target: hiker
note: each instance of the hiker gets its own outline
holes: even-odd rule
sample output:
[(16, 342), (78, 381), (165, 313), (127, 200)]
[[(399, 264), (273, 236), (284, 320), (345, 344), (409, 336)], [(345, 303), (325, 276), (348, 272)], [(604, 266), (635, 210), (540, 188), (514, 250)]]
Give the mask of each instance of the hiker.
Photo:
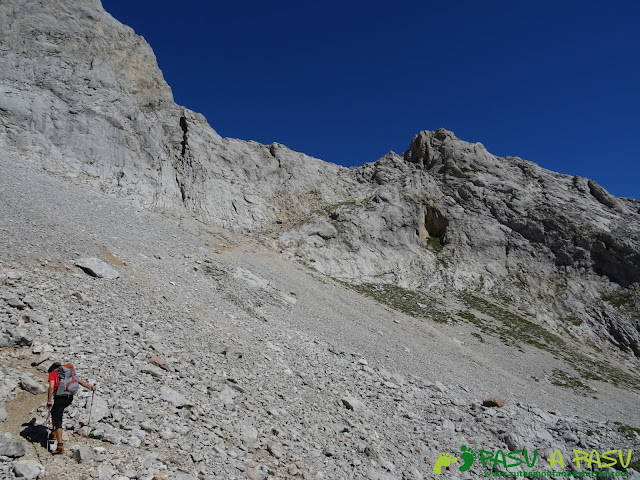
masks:
[(63, 435), (62, 426), (62, 420), (64, 409), (72, 403), (74, 394), (77, 390), (79, 384), (92, 391), (96, 391), (97, 387), (94, 385), (92, 386), (82, 380), (75, 378), (75, 370), (72, 365), (63, 365), (59, 362), (54, 362), (48, 369), (49, 374), (48, 381), (48, 395), (47, 406), (50, 410), (53, 426), (53, 431), (50, 436), (49, 440), (57, 439), (57, 448), (51, 453), (55, 455), (64, 453)]

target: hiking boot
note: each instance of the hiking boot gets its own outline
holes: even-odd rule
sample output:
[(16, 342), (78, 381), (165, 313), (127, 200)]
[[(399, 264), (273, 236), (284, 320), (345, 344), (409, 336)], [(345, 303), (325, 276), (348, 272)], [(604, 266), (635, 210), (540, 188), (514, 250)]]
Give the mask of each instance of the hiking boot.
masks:
[(62, 444), (58, 444), (57, 448), (52, 453), (52, 455), (56, 455), (63, 454), (65, 450), (63, 445)]

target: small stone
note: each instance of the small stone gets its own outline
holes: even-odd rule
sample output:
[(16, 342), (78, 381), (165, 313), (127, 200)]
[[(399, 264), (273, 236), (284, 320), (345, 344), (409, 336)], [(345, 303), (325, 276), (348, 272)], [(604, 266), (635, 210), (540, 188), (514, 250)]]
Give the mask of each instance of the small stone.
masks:
[(327, 445), (323, 450), (323, 454), (328, 457), (332, 457), (336, 455), (336, 451), (334, 446), (332, 445)]
[(362, 408), (363, 406), (362, 402), (350, 396), (346, 396), (342, 398), (341, 397), (341, 401), (344, 406), (349, 410), (358, 410)]
[(37, 366), (50, 359), (52, 355), (52, 353), (48, 352), (43, 352), (31, 362), (31, 366)]
[(437, 381), (433, 384), (432, 388), (437, 391), (443, 393), (444, 393), (447, 391), (447, 387), (439, 381)]
[(156, 463), (160, 455), (156, 452), (154, 452), (144, 458), (142, 462), (143, 467), (147, 468), (151, 468), (152, 467), (154, 463)]
[(562, 437), (566, 442), (572, 444), (576, 444), (578, 441), (579, 440), (577, 436), (571, 432), (566, 432)]
[(283, 455), (282, 449), (276, 444), (274, 443), (270, 443), (267, 447), (268, 452), (274, 457), (279, 460)]
[(16, 297), (13, 297), (9, 299), (8, 298), (7, 303), (8, 305), (19, 310), (23, 310), (26, 306), (20, 299)]
[(192, 452), (191, 454), (191, 458), (194, 463), (198, 463), (203, 461), (204, 460), (204, 456), (201, 453), (197, 452)]
[(22, 300), (22, 302), (28, 306), (33, 309), (36, 305), (36, 299), (31, 295), (26, 295)]
[(292, 463), (287, 466), (287, 470), (289, 474), (294, 476), (298, 474), (300, 472), (297, 466), (296, 465)]
[(9, 336), (15, 345), (20, 346), (31, 346), (35, 337), (31, 334), (27, 333), (21, 329), (7, 328), (6, 332)]
[(42, 325), (46, 325), (50, 323), (49, 322), (48, 318), (42, 315), (36, 313), (30, 312), (25, 315), (25, 317), (28, 321)]
[(525, 447), (523, 439), (517, 435), (513, 433), (507, 433), (501, 437), (502, 440), (507, 446), (510, 451), (513, 451), (521, 449)]
[(152, 355), (148, 360), (148, 362), (152, 365), (156, 366), (168, 372), (172, 371), (170, 367), (166, 364), (166, 361), (162, 358), (156, 355)]
[(140, 368), (140, 372), (148, 374), (154, 376), (152, 377), (160, 378), (164, 377), (166, 374), (159, 368), (154, 365), (144, 365)]
[(22, 274), (18, 272), (14, 271), (11, 271), (7, 273), (7, 279), (9, 279), (15, 281), (19, 280), (22, 278)]
[(162, 386), (160, 389), (160, 398), (178, 407), (182, 407), (186, 405), (193, 405), (189, 401), (185, 396), (166, 386)]
[(243, 422), (240, 427), (240, 439), (242, 443), (246, 448), (251, 449), (255, 447), (257, 443), (259, 434), (257, 429), (251, 424), (247, 422)]
[(85, 446), (79, 446), (74, 450), (73, 458), (79, 463), (86, 463), (91, 461), (95, 456), (95, 451), (91, 447)]
[(505, 403), (506, 405), (506, 400), (502, 397), (492, 397), (484, 400), (482, 405), (486, 407), (495, 407), (499, 408), (504, 407)]

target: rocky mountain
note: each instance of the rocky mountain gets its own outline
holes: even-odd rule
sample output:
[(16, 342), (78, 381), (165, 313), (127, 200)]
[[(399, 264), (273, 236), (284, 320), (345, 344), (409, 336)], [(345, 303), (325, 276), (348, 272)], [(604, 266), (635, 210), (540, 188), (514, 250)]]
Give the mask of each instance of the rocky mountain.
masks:
[[(98, 0), (4, 0), (0, 5), (0, 185), (2, 190), (0, 262), (2, 335), (3, 397), (11, 400), (39, 372), (29, 369), (55, 356), (77, 356), (79, 365), (103, 383), (106, 401), (92, 430), (78, 408), (71, 413), (82, 434), (94, 436), (99, 459), (87, 460), (99, 478), (195, 478), (223, 472), (223, 478), (421, 478), (431, 475), (440, 451), (458, 452), (461, 444), (514, 450), (534, 444), (542, 449), (607, 448), (636, 441), (640, 367), (640, 201), (612, 196), (593, 180), (554, 173), (516, 157), (500, 158), (444, 129), (416, 134), (402, 155), (391, 152), (375, 162), (351, 170), (295, 152), (280, 144), (267, 145), (220, 137), (201, 115), (176, 105), (147, 42), (105, 12)], [(78, 256), (99, 256), (126, 274), (117, 279), (90, 279), (74, 266)], [(498, 393), (510, 397), (504, 410), (481, 406), (483, 397)], [(80, 474), (54, 462), (45, 467), (73, 479)], [(5, 458), (18, 447), (7, 436), (0, 451)], [(138, 389), (124, 388), (117, 379), (122, 375)], [(5, 464), (5, 475), (15, 475), (15, 462)], [(541, 392), (533, 399), (525, 393), (534, 387)], [(500, 380), (478, 371), (499, 371)], [(123, 459), (115, 464), (105, 452)], [(72, 330), (73, 339), (59, 339)]]
[(110, 193), (135, 198), (143, 207), (185, 211), (210, 224), (269, 239), (271, 245), (310, 264), (320, 272), (350, 282), (391, 283), (424, 291), (474, 290), (502, 299), (522, 310), (534, 312), (536, 319), (553, 329), (564, 328), (561, 318), (582, 319), (581, 327), (569, 330), (593, 343), (604, 337), (624, 351), (640, 357), (637, 284), (640, 279), (640, 202), (615, 198), (592, 180), (556, 174), (518, 158), (491, 156), (482, 145), (465, 143), (446, 130), (418, 134), (403, 155), (390, 154), (360, 168), (347, 169), (293, 152), (280, 144), (266, 145), (219, 137), (202, 116), (176, 105), (148, 43), (104, 12), (98, 3), (86, 1), (69, 6), (55, 3), (4, 2), (0, 11), (2, 26), (2, 145), (55, 171), (83, 180)]

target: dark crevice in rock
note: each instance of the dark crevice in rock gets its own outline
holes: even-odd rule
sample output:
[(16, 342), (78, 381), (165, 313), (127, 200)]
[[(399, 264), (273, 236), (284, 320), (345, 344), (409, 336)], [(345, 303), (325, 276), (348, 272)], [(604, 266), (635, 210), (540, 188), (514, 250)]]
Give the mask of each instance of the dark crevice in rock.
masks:
[(606, 327), (608, 332), (614, 340), (618, 347), (623, 351), (633, 354), (635, 357), (640, 358), (640, 346), (632, 334), (626, 331), (624, 326), (619, 324), (611, 319), (607, 319), (607, 323)]
[(185, 153), (186, 155), (187, 141), (187, 137), (188, 129), (186, 119), (183, 115), (180, 119), (180, 126), (183, 132), (183, 139), (181, 143), (182, 151), (181, 150), (181, 155), (184, 159)]
[(448, 226), (448, 221), (441, 212), (434, 208), (428, 208), (425, 214), (424, 223), (424, 227), (428, 237), (442, 237), (445, 235), (447, 226)]
[(593, 269), (597, 274), (606, 276), (612, 281), (625, 288), (636, 282), (640, 282), (640, 255), (631, 246), (626, 244), (623, 239), (616, 239), (613, 235), (606, 233), (601, 233), (591, 247), (590, 253), (593, 264)]
[(183, 202), (184, 203), (186, 199), (186, 193), (184, 184), (180, 181), (179, 177), (176, 174), (175, 180), (176, 178), (176, 182), (179, 188), (181, 193), (181, 197)]

